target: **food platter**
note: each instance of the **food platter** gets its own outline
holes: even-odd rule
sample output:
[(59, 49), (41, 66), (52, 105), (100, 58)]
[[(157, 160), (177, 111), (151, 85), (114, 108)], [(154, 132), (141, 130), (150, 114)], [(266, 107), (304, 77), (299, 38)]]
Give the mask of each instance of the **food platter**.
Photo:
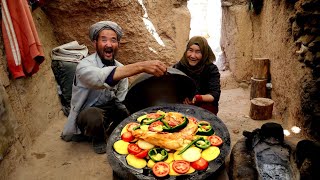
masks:
[(163, 179), (205, 179), (209, 178), (216, 176), (222, 166), (224, 165), (225, 159), (228, 155), (230, 150), (230, 136), (228, 130), (223, 122), (216, 116), (210, 112), (204, 109), (194, 106), (190, 105), (178, 104), (167, 104), (165, 105), (148, 107), (137, 112), (122, 121), (114, 130), (110, 136), (107, 143), (107, 149), (108, 161), (112, 168), (114, 172), (119, 178), (126, 179), (159, 179), (152, 174), (150, 168), (137, 169), (127, 164), (126, 157), (127, 156), (119, 154), (113, 149), (113, 144), (117, 141), (121, 139), (120, 135), (122, 130), (128, 123), (132, 122), (136, 122), (137, 118), (145, 114), (155, 112), (159, 110), (167, 112), (178, 112), (187, 116), (191, 116), (197, 119), (201, 120), (205, 120), (209, 122), (217, 135), (218, 135), (223, 139), (223, 143), (220, 147), (220, 153), (218, 157), (212, 161), (209, 162), (208, 168), (204, 171), (196, 171), (192, 173), (178, 176), (167, 176)]

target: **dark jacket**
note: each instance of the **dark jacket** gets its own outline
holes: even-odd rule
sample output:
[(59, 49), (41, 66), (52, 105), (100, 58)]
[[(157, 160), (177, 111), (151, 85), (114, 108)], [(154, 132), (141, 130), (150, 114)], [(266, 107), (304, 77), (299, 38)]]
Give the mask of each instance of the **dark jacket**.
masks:
[(183, 66), (179, 63), (179, 62), (172, 67), (179, 69), (195, 81), (196, 85), (196, 94), (203, 94), (201, 95), (207, 94), (211, 94), (214, 98), (213, 104), (214, 106), (218, 106), (218, 104), (220, 97), (221, 92), (220, 87), (220, 74), (218, 69), (216, 65), (212, 63), (213, 64), (206, 65), (203, 70), (199, 75), (195, 74), (189, 74), (185, 67)]

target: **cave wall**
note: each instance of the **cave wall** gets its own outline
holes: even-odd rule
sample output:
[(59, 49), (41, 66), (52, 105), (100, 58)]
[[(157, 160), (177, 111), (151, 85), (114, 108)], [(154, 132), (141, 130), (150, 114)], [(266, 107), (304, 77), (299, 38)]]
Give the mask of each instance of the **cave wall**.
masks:
[(124, 35), (120, 42), (120, 47), (117, 59), (124, 64), (148, 60), (160, 60), (170, 65), (176, 62), (182, 56), (184, 48), (189, 37), (190, 25), (190, 14), (187, 8), (187, 0), (167, 0), (163, 1), (145, 0), (143, 2), (148, 14), (149, 18), (163, 42), (166, 46), (161, 46), (146, 28), (142, 18), (145, 13), (138, 1), (129, 0), (119, 0), (115, 1), (105, 0), (76, 1), (62, 0), (52, 0), (47, 2), (43, 9), (52, 23), (58, 42), (61, 44), (76, 40), (81, 44), (87, 45), (91, 54), (94, 50), (88, 36), (88, 30), (91, 25), (99, 21), (106, 20), (110, 20), (119, 24), (124, 31)]
[[(300, 49), (301, 43), (297, 42), (298, 38), (306, 34), (306, 32), (302, 32), (305, 26), (298, 28), (295, 20), (299, 14), (301, 4), (313, 2), (317, 3), (317, 1), (299, 0), (265, 0), (251, 1), (254, 3), (260, 3), (261, 10), (249, 9), (249, 0), (222, 0), (222, 32), (221, 45), (226, 55), (227, 64), (233, 75), (238, 82), (245, 81), (249, 82), (252, 75), (252, 58), (270, 58), (270, 70), (272, 87), (271, 98), (275, 101), (274, 110), (274, 118), (282, 120), (284, 127), (290, 128), (295, 125), (302, 127), (303, 132), (310, 134), (311, 124), (316, 124), (316, 119), (319, 119), (319, 106), (316, 111), (313, 109), (319, 101), (313, 102), (317, 94), (314, 78), (317, 78), (314, 73), (319, 66), (313, 62), (318, 61), (319, 57), (316, 57), (316, 52), (311, 52), (300, 55), (296, 52)], [(313, 29), (319, 29), (319, 21), (314, 19), (310, 20), (300, 18), (302, 22), (306, 21), (315, 26)], [(315, 17), (318, 17), (319, 12), (313, 9), (307, 12)], [(319, 131), (319, 125), (314, 125), (315, 130), (312, 132)], [(307, 66), (308, 62), (312, 62), (313, 66)], [(312, 57), (311, 60), (305, 60), (305, 57)], [(313, 34), (313, 39), (320, 35)], [(316, 3), (311, 7), (319, 7)], [(293, 34), (300, 32), (299, 36)], [(259, 8), (259, 4), (255, 7)]]
[(311, 71), (312, 75), (310, 79), (305, 79), (302, 84), (303, 91), (302, 91), (300, 99), (301, 101), (301, 106), (304, 116), (301, 123), (307, 130), (310, 135), (320, 141), (320, 0), (307, 0), (303, 1), (301, 0), (295, 3), (296, 14), (290, 18), (291, 26), (292, 24), (292, 34), (294, 38), (296, 46), (299, 50), (295, 52), (297, 53), (299, 62), (303, 63)]
[(44, 130), (48, 128), (49, 124), (60, 118), (64, 118), (57, 93), (56, 81), (55, 80), (51, 68), (51, 64), (50, 53), (52, 48), (58, 45), (53, 33), (51, 23), (50, 23), (41, 9), (37, 9), (32, 14), (45, 55), (45, 60), (40, 66), (40, 70), (31, 77), (24, 78), (13, 80), (8, 72), (2, 37), (0, 40), (1, 51), (0, 56), (0, 123), (0, 162), (1, 176), (9, 173), (14, 167), (11, 165), (16, 164), (23, 159), (27, 148), (32, 144), (35, 138), (41, 134)]

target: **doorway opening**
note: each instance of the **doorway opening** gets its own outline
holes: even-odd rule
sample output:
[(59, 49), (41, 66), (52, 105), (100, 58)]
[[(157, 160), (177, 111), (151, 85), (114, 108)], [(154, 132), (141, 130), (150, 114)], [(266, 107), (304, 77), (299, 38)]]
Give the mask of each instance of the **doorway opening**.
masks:
[(216, 64), (220, 70), (224, 69), (224, 64), (222, 58), (222, 51), (220, 46), (221, 28), (221, 19), (222, 15), (221, 0), (189, 0), (187, 5), (191, 15), (190, 30), (189, 38), (196, 36), (202, 36), (206, 38), (216, 57)]

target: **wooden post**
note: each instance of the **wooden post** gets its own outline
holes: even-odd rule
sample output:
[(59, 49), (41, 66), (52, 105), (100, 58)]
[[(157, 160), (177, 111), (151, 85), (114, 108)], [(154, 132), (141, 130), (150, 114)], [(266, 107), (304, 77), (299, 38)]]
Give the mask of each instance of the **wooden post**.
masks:
[(272, 114), (274, 101), (270, 99), (266, 98), (255, 98), (251, 100), (250, 115), (251, 118), (255, 120), (266, 120), (272, 118)]
[(260, 97), (263, 98), (267, 97), (267, 91), (266, 87), (267, 79), (259, 79), (251, 78), (251, 84), (250, 99), (251, 101), (251, 99)]
[(253, 78), (258, 79), (268, 79), (269, 73), (269, 59), (267, 58), (253, 58)]

